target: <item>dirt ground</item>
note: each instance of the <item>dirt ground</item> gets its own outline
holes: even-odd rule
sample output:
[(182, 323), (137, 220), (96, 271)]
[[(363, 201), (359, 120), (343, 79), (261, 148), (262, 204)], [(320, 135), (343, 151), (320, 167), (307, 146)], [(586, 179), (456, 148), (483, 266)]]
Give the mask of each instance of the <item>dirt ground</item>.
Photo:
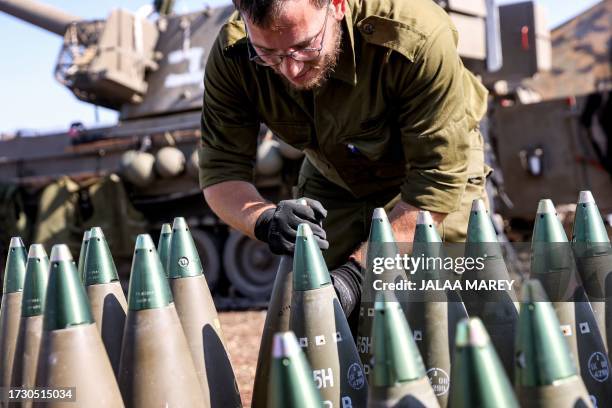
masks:
[(242, 401), (244, 407), (250, 407), (261, 336), (264, 324), (266, 313), (265, 311), (244, 311), (242, 312), (220, 312), (220, 319), (232, 365), (235, 373), (241, 395)]

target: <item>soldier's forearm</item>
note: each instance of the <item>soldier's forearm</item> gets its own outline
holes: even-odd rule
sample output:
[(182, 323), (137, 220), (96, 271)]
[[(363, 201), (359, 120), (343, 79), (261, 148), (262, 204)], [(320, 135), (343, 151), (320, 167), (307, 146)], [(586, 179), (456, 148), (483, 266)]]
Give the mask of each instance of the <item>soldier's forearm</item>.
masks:
[[(416, 225), (418, 213), (420, 209), (400, 200), (395, 206), (389, 214), (389, 219), (391, 223), (396, 241), (399, 242), (412, 242), (414, 237), (414, 233)], [(437, 226), (446, 218), (447, 214), (435, 212), (431, 212), (432, 217)]]
[[(399, 201), (394, 207), (388, 215), (389, 220), (391, 224), (396, 242), (401, 243), (408, 243), (413, 241), (417, 218), (419, 209), (409, 204), (402, 201)], [(365, 253), (366, 245), (363, 243), (353, 255), (364, 267), (366, 262)], [(431, 212), (432, 217), (437, 224), (441, 223), (447, 215), (443, 213)]]
[(240, 181), (226, 181), (203, 189), (204, 196), (208, 204), (211, 208), (224, 222), (248, 236), (255, 239), (254, 232), (254, 225), (261, 213), (267, 209), (275, 207), (275, 205), (265, 200), (251, 183)]

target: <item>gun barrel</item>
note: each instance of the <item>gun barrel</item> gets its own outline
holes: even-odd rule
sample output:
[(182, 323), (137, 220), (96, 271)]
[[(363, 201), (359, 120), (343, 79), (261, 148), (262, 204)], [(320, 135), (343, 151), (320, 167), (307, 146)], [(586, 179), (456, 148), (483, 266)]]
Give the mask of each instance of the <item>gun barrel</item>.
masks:
[(74, 16), (63, 11), (39, 2), (32, 0), (0, 0), (0, 11), (4, 12), (25, 21), (56, 34), (63, 36), (68, 25), (73, 22), (81, 20), (81, 18)]

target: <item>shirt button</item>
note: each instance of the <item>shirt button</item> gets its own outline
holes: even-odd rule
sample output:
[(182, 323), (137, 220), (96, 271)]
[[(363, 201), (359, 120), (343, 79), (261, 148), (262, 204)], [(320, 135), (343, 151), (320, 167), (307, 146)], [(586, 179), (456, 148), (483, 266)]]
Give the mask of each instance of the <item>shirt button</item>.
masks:
[(368, 23), (367, 23), (363, 25), (363, 29), (364, 33), (365, 33), (369, 35), (373, 33), (374, 31), (374, 27), (372, 24)]

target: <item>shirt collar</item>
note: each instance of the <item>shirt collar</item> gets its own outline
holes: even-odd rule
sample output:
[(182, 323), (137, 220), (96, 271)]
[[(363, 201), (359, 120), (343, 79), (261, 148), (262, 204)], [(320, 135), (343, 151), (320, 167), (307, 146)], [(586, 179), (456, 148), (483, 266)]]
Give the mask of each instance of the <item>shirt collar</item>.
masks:
[(345, 15), (341, 24), (343, 29), (342, 34), (342, 41), (341, 50), (337, 64), (334, 70), (330, 76), (343, 81), (350, 85), (355, 86), (357, 82), (356, 63), (355, 59), (354, 42), (353, 21), (351, 7), (347, 0), (346, 5)]

